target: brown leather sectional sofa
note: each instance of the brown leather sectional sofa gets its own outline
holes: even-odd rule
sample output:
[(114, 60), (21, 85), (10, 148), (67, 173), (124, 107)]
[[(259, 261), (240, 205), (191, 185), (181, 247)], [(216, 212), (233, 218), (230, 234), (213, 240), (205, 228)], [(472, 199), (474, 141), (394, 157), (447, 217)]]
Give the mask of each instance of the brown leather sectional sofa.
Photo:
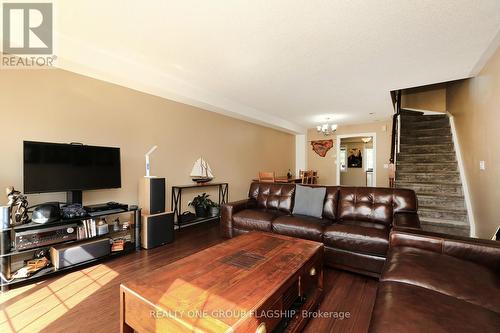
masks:
[(464, 332), (500, 332), (500, 242), (431, 233), (417, 230), (407, 231), (398, 230), (390, 234), (390, 248), (385, 266), (381, 276), (370, 326), (371, 333)]
[(222, 207), (221, 229), (224, 236), (231, 237), (253, 230), (260, 230), (319, 241), (325, 244), (325, 265), (379, 277), (380, 282), (370, 325), (370, 333), (471, 332), (500, 332), (500, 242), (430, 233), (420, 230), (417, 212), (417, 201), (414, 191), (399, 189), (327, 186), (322, 218), (292, 215), (295, 189), (294, 184), (278, 184), (252, 183), (248, 199), (227, 204)]
[(325, 246), (325, 265), (378, 277), (382, 270), (389, 245), (389, 234), (393, 226), (419, 228), (420, 224), (417, 214), (417, 201), (415, 193), (411, 190), (384, 188), (326, 186), (326, 194), (324, 200), (322, 218), (297, 215), (292, 215), (296, 184), (251, 183), (248, 199), (222, 205), (221, 228), (224, 236), (230, 238), (239, 234), (255, 230), (272, 232), (322, 242)]

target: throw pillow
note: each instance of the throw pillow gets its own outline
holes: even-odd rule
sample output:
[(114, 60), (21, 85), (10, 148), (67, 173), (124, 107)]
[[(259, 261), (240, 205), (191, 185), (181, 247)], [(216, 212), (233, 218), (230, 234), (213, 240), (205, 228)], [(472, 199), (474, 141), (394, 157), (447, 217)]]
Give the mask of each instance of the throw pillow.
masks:
[(325, 187), (317, 187), (319, 188), (297, 185), (296, 187), (293, 214), (297, 214), (310, 216), (318, 218), (322, 218), (322, 214), (326, 189)]

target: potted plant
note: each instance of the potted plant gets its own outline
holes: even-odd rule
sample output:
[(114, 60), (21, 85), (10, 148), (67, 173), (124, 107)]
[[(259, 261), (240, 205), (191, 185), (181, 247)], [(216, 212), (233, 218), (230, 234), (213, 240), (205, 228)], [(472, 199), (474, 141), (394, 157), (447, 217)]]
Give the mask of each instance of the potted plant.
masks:
[(207, 217), (208, 210), (210, 206), (210, 202), (209, 195), (205, 193), (204, 193), (197, 196), (191, 201), (187, 204), (190, 206), (193, 206), (197, 217)]
[(209, 215), (210, 217), (214, 217), (219, 216), (220, 211), (220, 207), (218, 203), (215, 202), (210, 199), (209, 200)]

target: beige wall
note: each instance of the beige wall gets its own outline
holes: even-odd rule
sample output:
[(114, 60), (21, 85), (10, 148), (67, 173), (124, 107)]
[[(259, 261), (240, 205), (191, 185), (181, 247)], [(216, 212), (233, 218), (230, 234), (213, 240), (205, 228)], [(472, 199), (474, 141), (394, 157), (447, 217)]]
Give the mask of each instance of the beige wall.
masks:
[[(2, 125), (0, 136), (1, 165), (0, 170), (0, 190), (10, 185), (22, 190), (22, 140), (58, 142), (80, 142), (92, 145), (115, 146), (121, 148), (122, 168), (122, 188), (115, 190), (84, 191), (84, 203), (106, 202), (111, 200), (137, 204), (138, 179), (144, 176), (144, 153), (155, 144), (160, 147), (152, 156), (152, 174), (166, 177), (168, 182), (167, 201), (170, 207), (170, 185), (190, 183), (189, 173), (196, 159), (202, 155), (209, 163), (216, 177), (215, 181), (227, 181), (230, 185), (230, 200), (245, 198), (251, 179), (256, 176), (259, 170), (272, 170), (284, 175), (288, 169), (294, 169), (295, 159), (295, 140), (293, 135), (224, 116), (122, 87), (61, 70), (36, 70), (32, 71), (4, 70), (0, 72), (0, 109)], [(30, 204), (54, 200), (63, 200), (66, 196), (59, 194), (29, 195)], [(6, 198), (0, 193), (0, 203), (6, 203)], [(186, 203), (194, 194), (184, 196)]]
[[(384, 164), (389, 163), (390, 156), (391, 134), (392, 122), (389, 120), (363, 124), (349, 125), (339, 125), (335, 134), (326, 138), (323, 134), (317, 133), (316, 129), (309, 129), (307, 136), (307, 162), (308, 169), (317, 170), (319, 177), (319, 183), (329, 185), (336, 185), (336, 135), (364, 133), (376, 132), (376, 162), (377, 174), (376, 185), (379, 187), (386, 187), (389, 185), (388, 174), (388, 169), (384, 169)], [(324, 139), (333, 139), (335, 145), (330, 149), (325, 157), (321, 157), (313, 151), (310, 142), (312, 140), (321, 140)]]
[(442, 112), (446, 112), (446, 87), (443, 85), (432, 85), (424, 87), (409, 89), (404, 91), (402, 96), (401, 103), (401, 107), (404, 109), (411, 109), (431, 111)]
[[(500, 201), (500, 110), (500, 50), (499, 48), (480, 73), (474, 78), (457, 82), (450, 83), (447, 89), (447, 102), (448, 110), (453, 114), (458, 138), (464, 163), (465, 172), (469, 187), (476, 226), (476, 236), (483, 238), (490, 238), (500, 223), (498, 208)], [(487, 170), (479, 171), (479, 160), (485, 160)]]

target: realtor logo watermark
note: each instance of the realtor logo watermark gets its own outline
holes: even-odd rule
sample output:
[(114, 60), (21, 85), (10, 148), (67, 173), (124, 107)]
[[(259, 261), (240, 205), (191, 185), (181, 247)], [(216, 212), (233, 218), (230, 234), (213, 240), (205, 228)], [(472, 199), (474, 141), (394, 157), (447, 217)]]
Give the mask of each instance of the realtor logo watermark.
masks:
[(3, 3), (2, 10), (2, 32), (3, 41), (1, 65), (2, 68), (35, 68), (40, 67), (45, 68), (53, 66), (56, 57), (53, 53), (53, 3), (11, 3)]

